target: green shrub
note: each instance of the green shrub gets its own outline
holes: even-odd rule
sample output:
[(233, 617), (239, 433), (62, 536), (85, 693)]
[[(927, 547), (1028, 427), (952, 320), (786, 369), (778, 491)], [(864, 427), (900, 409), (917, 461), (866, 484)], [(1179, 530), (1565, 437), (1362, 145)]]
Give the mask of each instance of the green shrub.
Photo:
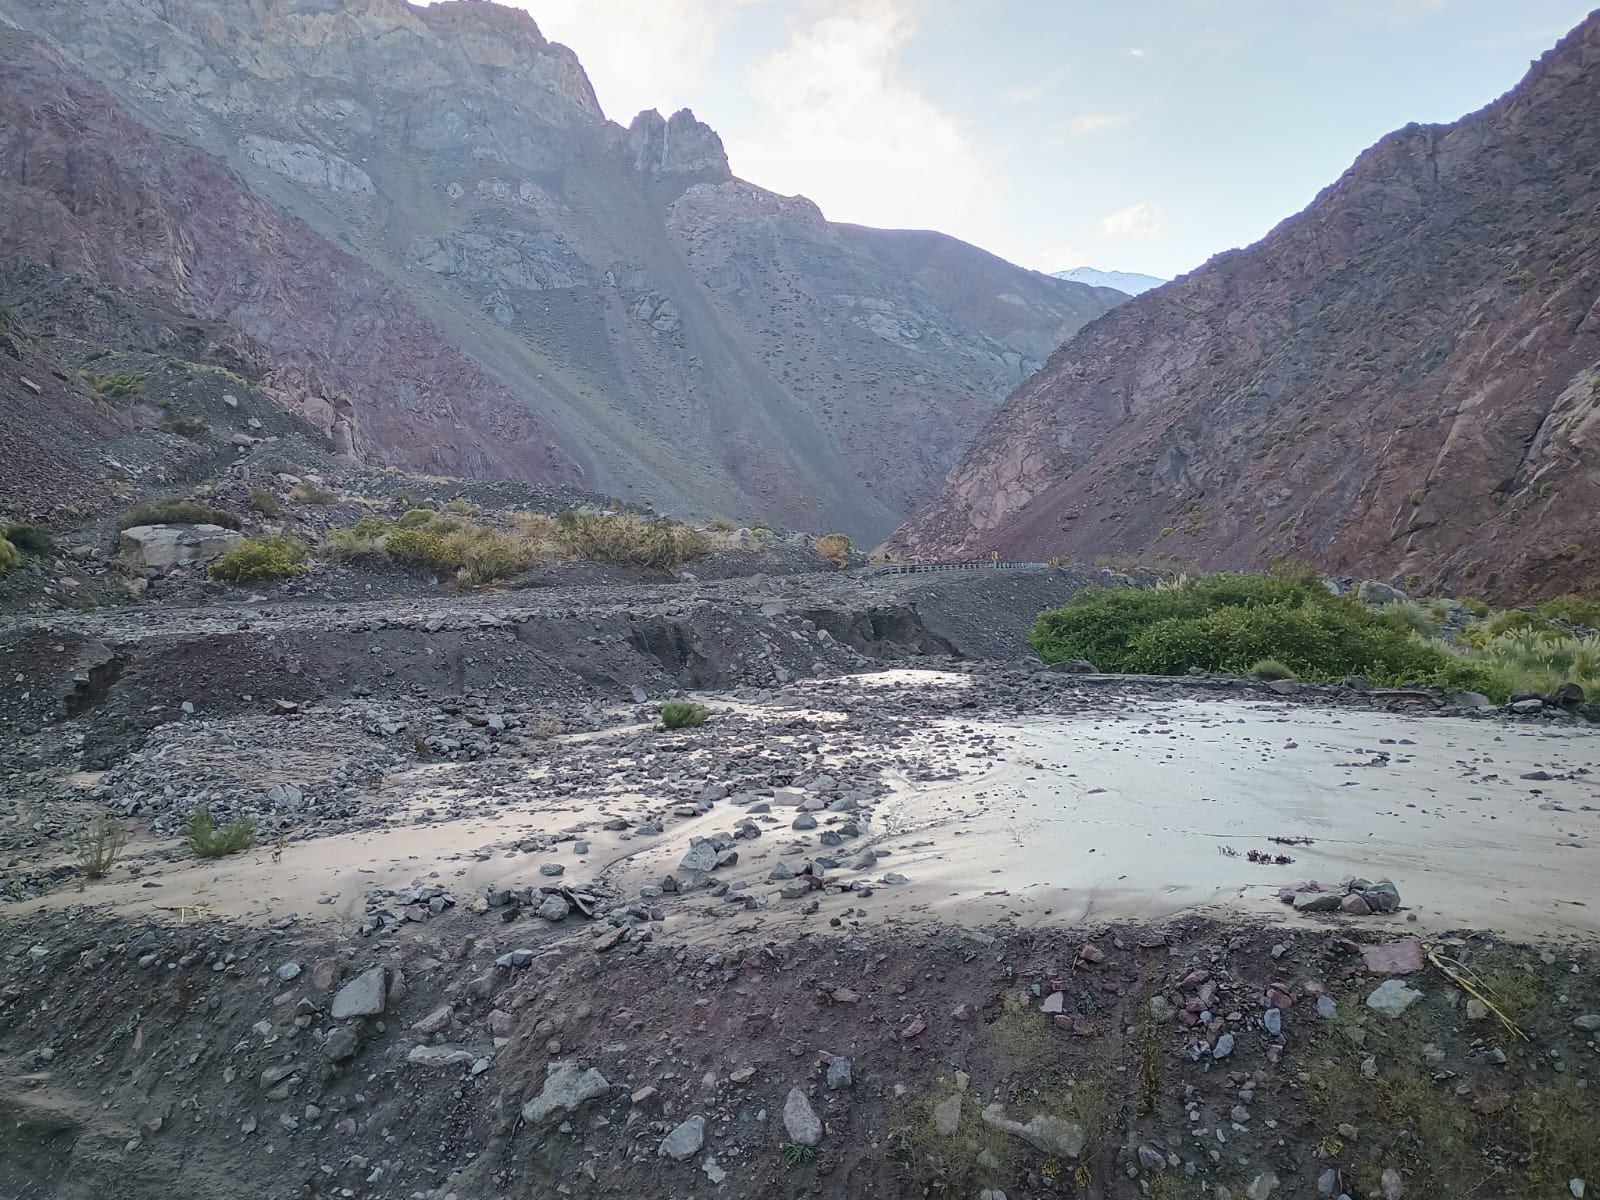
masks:
[(441, 512), (471, 517), (475, 517), (479, 511), (477, 506), (464, 498), (457, 497), (448, 501), (441, 506)]
[(319, 506), (331, 505), (337, 501), (337, 496), (333, 493), (314, 484), (307, 482), (302, 482), (292, 488), (289, 494), (291, 499), (298, 503)]
[(1473, 597), (1462, 597), (1460, 601), (1461, 605), (1471, 615), (1476, 618), (1482, 618), (1488, 616), (1491, 610), (1489, 605), (1480, 599)]
[(677, 700), (670, 700), (662, 704), (660, 714), (663, 727), (669, 730), (698, 726), (704, 723), (710, 715), (707, 707), (696, 702)]
[(384, 548), (393, 561), (407, 567), (424, 567), (440, 572), (454, 572), (462, 566), (458, 552), (452, 549), (445, 536), (428, 529), (402, 528), (387, 537)]
[(1512, 692), (1532, 691), (1548, 694), (1565, 682), (1573, 682), (1584, 688), (1586, 694), (1600, 694), (1600, 633), (1577, 637), (1550, 630), (1539, 631), (1519, 630), (1499, 635), (1463, 653), (1463, 660), (1493, 671), (1506, 681)]
[(150, 503), (140, 504), (126, 511), (119, 519), (117, 528), (121, 530), (136, 526), (175, 523), (186, 524), (212, 524), (235, 530), (241, 529), (241, 520), (233, 514), (192, 500), (170, 498)]
[(21, 554), (13, 544), (4, 537), (0, 537), (0, 576), (16, 568), (21, 563)]
[(457, 572), (457, 582), (465, 586), (479, 586), (509, 579), (527, 569), (534, 560), (534, 552), (530, 544), (494, 530), (480, 529), (470, 534), (456, 534), (447, 539), (447, 543), (455, 543), (460, 562)]
[(1391, 622), (1397, 628), (1414, 632), (1425, 638), (1436, 636), (1438, 630), (1435, 618), (1424, 605), (1412, 600), (1390, 602), (1378, 608), (1379, 615)]
[(673, 569), (709, 551), (709, 541), (705, 535), (678, 522), (666, 520), (648, 521), (632, 513), (598, 514), (569, 510), (559, 514), (552, 534), (560, 548), (573, 557), (594, 562)]
[(255, 825), (249, 817), (240, 817), (219, 830), (206, 808), (202, 806), (193, 810), (185, 827), (185, 836), (191, 850), (196, 857), (205, 859), (218, 858), (249, 848), (255, 841)]
[(306, 572), (307, 546), (297, 538), (284, 535), (267, 535), (246, 540), (232, 549), (225, 552), (211, 563), (207, 573), (214, 579), (235, 584), (283, 579)]
[(1264, 680), (1291, 680), (1295, 678), (1294, 672), (1282, 663), (1272, 659), (1263, 659), (1254, 664), (1250, 669), (1248, 674)]
[(282, 515), (282, 507), (274, 492), (269, 489), (257, 487), (251, 490), (249, 496), (249, 505), (251, 509), (264, 516), (275, 518)]
[(397, 527), (403, 530), (415, 529), (427, 525), (437, 514), (434, 510), (413, 508), (404, 513), (396, 522)]
[(35, 524), (17, 523), (0, 528), (0, 536), (21, 552), (39, 556), (50, 554), (54, 549), (53, 536), (46, 527)]
[(1467, 661), (1415, 635), (1407, 622), (1330, 593), (1319, 580), (1307, 575), (1232, 575), (1226, 573), (1159, 589), (1085, 588), (1064, 607), (1042, 613), (1029, 635), (1030, 643), (1047, 663), (1083, 657), (1110, 671), (1180, 676), (1192, 668), (1243, 675), (1268, 660), (1307, 681), (1325, 681), (1360, 675), (1384, 687), (1415, 683), (1478, 691), (1502, 699), (1510, 690), (1492, 667)]
[(192, 440), (196, 440), (209, 433), (210, 427), (205, 418), (198, 416), (185, 416), (163, 422), (161, 428), (165, 431), (179, 435)]
[(122, 824), (103, 809), (76, 833), (74, 840), (74, 855), (80, 870), (87, 879), (97, 880), (107, 876), (125, 848), (127, 839), (126, 831)]
[(851, 550), (850, 538), (843, 534), (835, 533), (816, 538), (813, 544), (817, 553), (840, 569), (847, 567)]
[[(1538, 613), (1548, 619), (1559, 620), (1573, 625), (1600, 630), (1600, 601), (1572, 594), (1566, 594), (1538, 604)], [(14, 535), (8, 534), (13, 542), (18, 541)]]
[(362, 533), (358, 524), (355, 528), (330, 530), (321, 541), (320, 549), (325, 558), (338, 562), (356, 562), (372, 565), (380, 564), (387, 559), (383, 534)]
[(102, 376), (89, 376), (90, 387), (98, 395), (111, 400), (141, 393), (144, 387), (144, 374), (117, 370)]

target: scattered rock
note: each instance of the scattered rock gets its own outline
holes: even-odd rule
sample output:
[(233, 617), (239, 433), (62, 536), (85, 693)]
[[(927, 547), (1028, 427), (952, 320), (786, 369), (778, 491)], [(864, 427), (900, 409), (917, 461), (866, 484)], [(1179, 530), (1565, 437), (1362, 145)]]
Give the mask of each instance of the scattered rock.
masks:
[(853, 1082), (853, 1067), (850, 1059), (842, 1056), (836, 1056), (829, 1062), (826, 1073), (826, 1086), (831, 1090), (837, 1090), (851, 1086)]
[(938, 1103), (933, 1107), (932, 1114), (935, 1129), (938, 1134), (945, 1137), (954, 1136), (959, 1128), (961, 1115), (963, 1096), (957, 1091)]
[(589, 1102), (605, 1095), (612, 1086), (599, 1071), (593, 1068), (581, 1069), (572, 1061), (548, 1063), (546, 1080), (539, 1095), (527, 1101), (522, 1110), (523, 1120), (538, 1125), (554, 1115), (570, 1114)]
[(700, 1151), (704, 1143), (705, 1116), (695, 1115), (682, 1122), (662, 1141), (658, 1151), (660, 1155), (681, 1161), (691, 1157)]
[(820, 1144), (823, 1132), (822, 1122), (813, 1109), (804, 1091), (798, 1087), (794, 1087), (789, 1092), (784, 1105), (782, 1116), (784, 1127), (790, 1141), (801, 1145), (814, 1147)]
[(1080, 1124), (1055, 1116), (1040, 1113), (1024, 1124), (1005, 1118), (1001, 1104), (991, 1104), (982, 1114), (983, 1121), (993, 1127), (1005, 1130), (1043, 1152), (1073, 1159), (1081, 1153), (1086, 1141), (1086, 1132)]
[(1400, 1016), (1413, 1004), (1422, 998), (1423, 992), (1409, 988), (1398, 979), (1389, 979), (1370, 994), (1365, 1002), (1368, 1007), (1392, 1018)]
[(381, 1014), (384, 1010), (387, 992), (387, 972), (382, 965), (370, 969), (340, 989), (333, 1000), (330, 1012), (334, 1019)]
[(1412, 974), (1422, 970), (1424, 960), (1421, 942), (1415, 938), (1406, 938), (1395, 942), (1366, 948), (1362, 954), (1363, 965), (1370, 974), (1382, 976), (1392, 976)]

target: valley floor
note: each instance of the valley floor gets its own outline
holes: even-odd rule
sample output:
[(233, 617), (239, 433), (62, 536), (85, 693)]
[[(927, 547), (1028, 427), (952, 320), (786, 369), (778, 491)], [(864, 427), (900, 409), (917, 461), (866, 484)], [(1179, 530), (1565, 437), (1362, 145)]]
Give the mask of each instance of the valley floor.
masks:
[[(43, 1200), (110, 1192), (122, 1197), (902, 1196), (1297, 1197), (1573, 1196), (1600, 1185), (1600, 920), (1590, 896), (1600, 824), (1600, 739), (1575, 717), (1450, 711), (1429, 694), (1303, 689), (1228, 679), (1150, 680), (1060, 674), (1023, 661), (1019, 634), (1047, 591), (1077, 584), (1044, 572), (1036, 579), (810, 579), (362, 605), (226, 606), (12, 621), (2, 705), (11, 726), (0, 815), (6, 934), (0, 954), (0, 1194)], [(258, 822), (254, 847), (218, 860), (194, 860), (179, 829), (195, 804)], [(133, 836), (107, 879), (82, 879), (72, 837), (101, 808), (127, 822)], [(711, 718), (693, 729), (659, 728), (659, 697), (692, 683)]]

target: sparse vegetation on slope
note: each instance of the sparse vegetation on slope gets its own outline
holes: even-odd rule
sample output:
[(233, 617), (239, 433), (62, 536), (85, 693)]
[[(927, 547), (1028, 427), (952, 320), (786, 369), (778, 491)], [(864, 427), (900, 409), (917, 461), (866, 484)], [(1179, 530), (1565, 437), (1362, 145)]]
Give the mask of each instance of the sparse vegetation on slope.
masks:
[(235, 530), (240, 529), (242, 523), (236, 515), (195, 501), (177, 498), (171, 498), (153, 502), (139, 504), (123, 513), (118, 522), (119, 530), (144, 525), (169, 524), (212, 524)]
[(185, 826), (185, 838), (192, 852), (198, 858), (218, 858), (247, 849), (255, 843), (255, 823), (247, 817), (240, 817), (220, 829), (204, 805), (193, 810)]
[(663, 703), (661, 707), (661, 718), (663, 727), (670, 730), (698, 726), (705, 723), (709, 716), (709, 708), (696, 702), (677, 700), (671, 700)]
[(40, 556), (52, 553), (54, 548), (53, 536), (48, 529), (40, 525), (24, 523), (15, 523), (0, 528), (0, 537), (24, 553)]

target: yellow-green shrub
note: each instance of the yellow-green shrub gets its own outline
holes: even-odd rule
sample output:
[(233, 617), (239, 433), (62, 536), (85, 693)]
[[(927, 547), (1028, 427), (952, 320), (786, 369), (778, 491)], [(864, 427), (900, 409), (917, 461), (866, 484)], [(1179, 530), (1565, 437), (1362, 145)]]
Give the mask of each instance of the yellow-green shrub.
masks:
[(0, 537), (0, 576), (17, 567), (21, 561), (21, 554), (9, 540)]
[(298, 538), (284, 535), (269, 535), (247, 540), (221, 555), (211, 563), (208, 572), (211, 578), (230, 583), (243, 583), (276, 580), (304, 573), (307, 569), (308, 549)]
[(851, 547), (850, 539), (846, 535), (835, 533), (818, 537), (813, 544), (817, 553), (841, 569), (845, 568), (848, 564)]

